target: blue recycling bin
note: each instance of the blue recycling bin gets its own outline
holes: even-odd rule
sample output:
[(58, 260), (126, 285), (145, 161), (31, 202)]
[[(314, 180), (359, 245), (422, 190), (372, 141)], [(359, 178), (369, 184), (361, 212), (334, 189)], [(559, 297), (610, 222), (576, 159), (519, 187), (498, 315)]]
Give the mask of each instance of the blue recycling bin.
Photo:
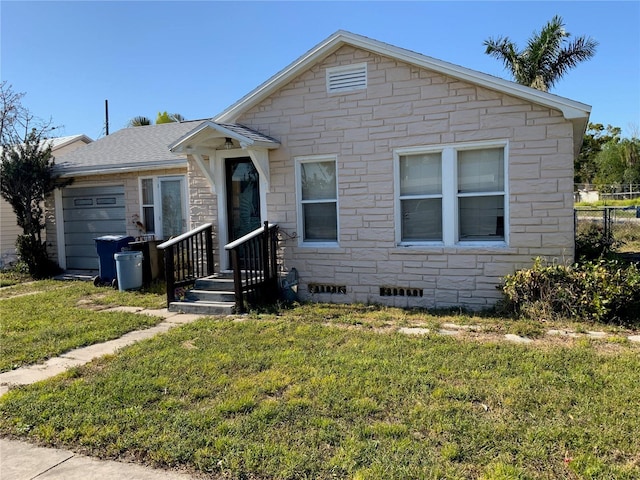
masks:
[(99, 276), (94, 279), (94, 284), (111, 283), (116, 279), (116, 263), (113, 255), (128, 247), (129, 243), (135, 240), (133, 236), (117, 235), (107, 235), (101, 237), (95, 238), (97, 252), (99, 259)]

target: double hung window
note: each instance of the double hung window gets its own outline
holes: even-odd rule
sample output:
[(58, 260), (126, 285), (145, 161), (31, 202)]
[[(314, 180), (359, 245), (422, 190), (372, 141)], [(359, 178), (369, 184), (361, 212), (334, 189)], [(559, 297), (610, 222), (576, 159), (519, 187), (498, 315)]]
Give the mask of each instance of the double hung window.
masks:
[(504, 240), (504, 213), (505, 209), (504, 176), (504, 147), (478, 150), (466, 150), (457, 152), (459, 235), (459, 241), (483, 241)]
[(335, 157), (305, 157), (296, 159), (296, 170), (299, 228), (302, 233), (301, 237), (302, 243), (319, 244), (337, 244), (338, 238), (338, 214), (336, 161)]
[(501, 244), (506, 242), (505, 212), (506, 208), (506, 186), (505, 143), (442, 146), (437, 148), (412, 148), (395, 151), (397, 204), (396, 227), (398, 243), (402, 245), (428, 244), (439, 245), (459, 245), (474, 242)]
[(146, 234), (154, 234), (156, 239), (167, 239), (185, 232), (187, 228), (187, 220), (185, 205), (185, 176), (168, 176), (166, 177), (146, 177), (140, 179), (140, 187), (142, 223)]
[(402, 241), (442, 241), (442, 162), (440, 152), (410, 155), (403, 155), (399, 157), (400, 179), (400, 198), (402, 225)]

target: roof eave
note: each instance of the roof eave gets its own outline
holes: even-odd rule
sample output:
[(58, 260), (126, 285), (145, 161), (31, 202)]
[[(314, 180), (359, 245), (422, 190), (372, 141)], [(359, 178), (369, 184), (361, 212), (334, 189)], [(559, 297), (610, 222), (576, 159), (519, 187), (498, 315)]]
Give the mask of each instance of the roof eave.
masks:
[(133, 163), (120, 165), (105, 165), (85, 167), (64, 168), (64, 166), (57, 166), (56, 171), (62, 178), (99, 175), (106, 175), (120, 173), (127, 173), (144, 171), (163, 170), (175, 168), (187, 168), (187, 158), (184, 159), (178, 159), (170, 161), (158, 162)]

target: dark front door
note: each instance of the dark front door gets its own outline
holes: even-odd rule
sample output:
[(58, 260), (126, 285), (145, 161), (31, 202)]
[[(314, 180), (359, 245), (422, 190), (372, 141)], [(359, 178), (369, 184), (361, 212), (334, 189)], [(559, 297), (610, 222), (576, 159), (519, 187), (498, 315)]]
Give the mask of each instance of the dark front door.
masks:
[(254, 230), (261, 226), (260, 209), (259, 175), (249, 157), (226, 159), (225, 165), (226, 177), (228, 233), (229, 243)]

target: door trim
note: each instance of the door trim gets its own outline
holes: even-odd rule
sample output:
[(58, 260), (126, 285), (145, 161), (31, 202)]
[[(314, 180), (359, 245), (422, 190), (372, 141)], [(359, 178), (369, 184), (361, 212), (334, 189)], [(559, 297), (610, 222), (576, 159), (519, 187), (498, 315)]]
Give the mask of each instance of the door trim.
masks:
[[(226, 173), (225, 169), (226, 159), (245, 157), (251, 158), (247, 151), (243, 149), (233, 149), (229, 150), (216, 150), (215, 155), (209, 156), (209, 168), (214, 174), (215, 184), (215, 188), (217, 195), (217, 229), (219, 269), (222, 271), (228, 271), (232, 269), (227, 255), (223, 254), (225, 245), (229, 244), (229, 239), (227, 229), (228, 222), (227, 215), (227, 204)], [(259, 176), (259, 188), (260, 210), (261, 224), (267, 217), (266, 187), (265, 181), (258, 168), (257, 169)]]

